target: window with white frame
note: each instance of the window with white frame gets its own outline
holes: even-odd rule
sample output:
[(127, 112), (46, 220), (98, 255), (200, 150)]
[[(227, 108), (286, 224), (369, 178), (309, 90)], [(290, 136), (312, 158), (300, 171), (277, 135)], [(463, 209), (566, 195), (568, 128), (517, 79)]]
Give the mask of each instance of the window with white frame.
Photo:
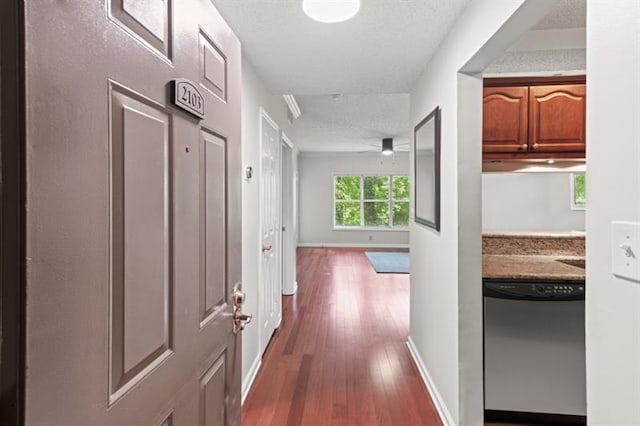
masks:
[(358, 227), (369, 228), (381, 228), (406, 227), (409, 223), (409, 177), (405, 175), (335, 175), (334, 180), (334, 227), (354, 228)]
[(585, 173), (575, 173), (571, 175), (571, 183), (572, 205), (572, 209), (577, 210), (582, 210), (586, 208), (586, 177)]

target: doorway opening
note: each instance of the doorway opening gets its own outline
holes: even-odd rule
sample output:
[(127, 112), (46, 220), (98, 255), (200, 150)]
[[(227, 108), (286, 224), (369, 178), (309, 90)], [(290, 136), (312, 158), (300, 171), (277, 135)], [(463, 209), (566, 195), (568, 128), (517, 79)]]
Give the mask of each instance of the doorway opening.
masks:
[(281, 207), (280, 211), (281, 225), (281, 259), (282, 265), (281, 269), (282, 295), (291, 295), (295, 294), (297, 289), (296, 274), (296, 256), (297, 234), (295, 219), (296, 204), (295, 201), (295, 174), (294, 169), (295, 153), (293, 144), (284, 132), (282, 133), (281, 156), (281, 172), (280, 176), (281, 198)]
[(497, 32), (484, 44), (458, 72), (457, 87), (457, 140), (458, 236), (458, 290), (459, 320), (458, 325), (459, 365), (467, 367), (459, 369), (460, 403), (458, 420), (462, 423), (482, 420), (486, 401), (483, 354), (483, 320), (484, 314), (482, 253), (483, 249), (483, 173), (482, 163), (483, 93), (483, 78), (496, 58), (500, 58), (524, 33), (550, 12), (557, 2), (537, 2), (529, 0), (522, 4)]

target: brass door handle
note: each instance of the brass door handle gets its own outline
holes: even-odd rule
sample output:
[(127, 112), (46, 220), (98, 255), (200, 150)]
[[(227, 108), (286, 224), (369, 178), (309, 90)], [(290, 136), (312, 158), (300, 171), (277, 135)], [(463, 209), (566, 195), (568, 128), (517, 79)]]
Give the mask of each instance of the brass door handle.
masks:
[(536, 143), (534, 143), (532, 147), (532, 149), (536, 150), (537, 148), (538, 150), (539, 145)]
[(238, 309), (234, 311), (233, 317), (234, 325), (234, 334), (236, 334), (240, 331), (244, 330), (245, 325), (251, 323), (252, 319), (252, 314), (244, 314)]
[(526, 151), (528, 147), (528, 145), (526, 144), (522, 144), (521, 147), (521, 149)]
[(246, 299), (245, 293), (239, 290), (235, 290), (232, 296), (234, 306), (233, 311), (233, 330), (234, 334), (236, 334), (244, 329), (245, 325), (250, 323), (252, 319), (252, 315), (244, 314), (242, 312), (242, 306)]

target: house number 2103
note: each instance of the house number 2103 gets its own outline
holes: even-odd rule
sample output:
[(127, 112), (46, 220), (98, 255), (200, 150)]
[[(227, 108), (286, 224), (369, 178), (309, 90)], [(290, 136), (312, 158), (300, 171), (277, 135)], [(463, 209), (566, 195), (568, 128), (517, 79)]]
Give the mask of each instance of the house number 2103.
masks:
[(201, 119), (204, 119), (204, 98), (194, 83), (186, 79), (177, 79), (171, 81), (171, 103), (175, 106)]

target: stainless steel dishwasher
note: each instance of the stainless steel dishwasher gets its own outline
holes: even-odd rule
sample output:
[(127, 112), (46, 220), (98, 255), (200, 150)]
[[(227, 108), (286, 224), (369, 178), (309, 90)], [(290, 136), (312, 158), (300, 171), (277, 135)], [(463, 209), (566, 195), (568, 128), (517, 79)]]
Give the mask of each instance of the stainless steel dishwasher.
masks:
[(584, 284), (572, 282), (547, 282), (484, 280), (484, 359), (485, 413), (526, 413), (548, 415), (577, 419), (586, 415), (585, 324)]

